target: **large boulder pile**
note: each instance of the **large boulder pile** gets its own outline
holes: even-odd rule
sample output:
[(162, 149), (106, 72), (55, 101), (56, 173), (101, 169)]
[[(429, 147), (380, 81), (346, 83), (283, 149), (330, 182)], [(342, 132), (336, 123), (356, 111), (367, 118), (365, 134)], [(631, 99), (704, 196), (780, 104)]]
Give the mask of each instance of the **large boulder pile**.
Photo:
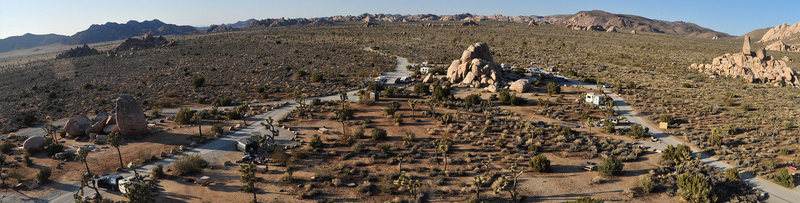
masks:
[(692, 64), (691, 68), (710, 75), (715, 76), (719, 75), (723, 76), (740, 77), (752, 83), (773, 83), (777, 85), (782, 84), (796, 87), (800, 86), (800, 79), (795, 71), (786, 65), (787, 61), (781, 60), (775, 60), (771, 57), (766, 55), (765, 49), (762, 49), (754, 53), (750, 48), (750, 39), (747, 35), (744, 42), (742, 53), (727, 54), (713, 59), (711, 64)]
[(109, 55), (115, 55), (121, 52), (126, 51), (130, 51), (150, 48), (159, 47), (171, 46), (175, 44), (175, 41), (168, 41), (164, 36), (155, 37), (149, 34), (145, 34), (142, 38), (128, 38), (122, 43), (120, 45), (109, 51)]
[(79, 47), (73, 48), (69, 50), (59, 54), (56, 57), (57, 59), (68, 58), (80, 57), (94, 55), (100, 54), (101, 53), (97, 50), (88, 46), (88, 45), (84, 44), (84, 45)]
[(77, 137), (85, 135), (88, 128), (91, 127), (92, 123), (90, 119), (85, 115), (80, 115), (72, 118), (68, 120), (64, 127), (64, 128), (66, 132), (69, 137)]
[(116, 123), (120, 133), (124, 136), (141, 135), (148, 134), (147, 123), (145, 115), (142, 109), (139, 104), (131, 95), (127, 94), (122, 94), (116, 101), (116, 105), (115, 109), (116, 115)]
[(800, 22), (799, 22), (792, 25), (788, 25), (785, 23), (781, 25), (776, 26), (767, 31), (762, 37), (762, 39), (758, 41), (763, 43), (775, 40), (781, 40), (789, 38), (798, 33), (800, 33)]
[(477, 43), (469, 46), (462, 54), (461, 58), (452, 62), (447, 71), (447, 76), (451, 83), (457, 83), (470, 84), (477, 87), (486, 86), (491, 86), (500, 87), (501, 84), (504, 84), (503, 71), (500, 66), (493, 62), (489, 46), (484, 43)]
[(777, 41), (765, 47), (766, 50), (776, 51), (787, 52), (800, 52), (800, 47), (799, 47), (792, 45), (785, 44), (783, 41)]

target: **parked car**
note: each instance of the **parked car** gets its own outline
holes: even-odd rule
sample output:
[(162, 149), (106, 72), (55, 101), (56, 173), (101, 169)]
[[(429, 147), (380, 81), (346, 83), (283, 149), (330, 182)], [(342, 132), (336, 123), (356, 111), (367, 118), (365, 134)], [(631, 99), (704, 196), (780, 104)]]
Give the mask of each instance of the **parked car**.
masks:
[(241, 158), (241, 159), (236, 161), (236, 163), (248, 163), (254, 160), (256, 158), (250, 155), (246, 155)]
[(592, 171), (596, 170), (597, 166), (596, 163), (590, 162), (586, 162), (582, 164), (582, 166), (584, 169), (584, 170), (588, 171)]
[(97, 186), (111, 191), (118, 191), (119, 187), (118, 186), (119, 181), (123, 179), (123, 177), (119, 175), (108, 175), (100, 178), (96, 180), (97, 182)]
[(249, 154), (256, 153), (257, 151), (258, 144), (256, 140), (251, 137), (247, 137), (249, 138), (244, 138), (237, 140), (236, 149), (245, 153)]
[(612, 88), (612, 86), (608, 84), (603, 84), (602, 87), (605, 88)]

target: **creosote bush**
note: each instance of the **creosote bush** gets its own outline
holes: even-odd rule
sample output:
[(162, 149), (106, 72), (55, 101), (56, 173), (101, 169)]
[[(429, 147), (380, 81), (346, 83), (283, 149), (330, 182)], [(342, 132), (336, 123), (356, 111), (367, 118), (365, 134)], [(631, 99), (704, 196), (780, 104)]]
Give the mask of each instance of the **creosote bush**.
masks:
[(787, 168), (782, 168), (775, 177), (774, 180), (778, 184), (788, 188), (794, 188), (795, 184), (795, 181), (793, 176), (789, 173)]
[(609, 158), (604, 159), (599, 166), (599, 171), (605, 175), (612, 176), (616, 175), (620, 175), (622, 173), (624, 165), (620, 160), (613, 157), (609, 157)]
[(679, 176), (677, 182), (678, 189), (677, 194), (685, 200), (692, 202), (716, 202), (717, 198), (713, 191), (713, 189), (710, 180), (705, 176), (701, 174), (693, 173), (686, 173)]
[(378, 128), (373, 128), (371, 132), (371, 137), (375, 140), (382, 140), (386, 139), (387, 135), (387, 133), (385, 130)]
[(538, 172), (542, 173), (544, 172), (548, 172), (551, 170), (550, 166), (550, 162), (545, 155), (538, 155), (531, 159), (531, 160), (529, 164), (530, 170), (534, 172)]
[(173, 167), (179, 175), (189, 175), (202, 172), (203, 168), (207, 163), (200, 155), (196, 154), (191, 154), (182, 157), (175, 161)]

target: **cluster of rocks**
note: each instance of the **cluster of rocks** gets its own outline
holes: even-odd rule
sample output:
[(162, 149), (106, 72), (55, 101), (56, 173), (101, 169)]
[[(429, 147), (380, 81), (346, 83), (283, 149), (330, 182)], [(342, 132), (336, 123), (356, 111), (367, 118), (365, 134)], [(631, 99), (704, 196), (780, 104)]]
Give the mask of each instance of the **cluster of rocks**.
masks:
[[(580, 30), (597, 31), (607, 31), (607, 29), (602, 26), (598, 25), (585, 26), (569, 24), (564, 27), (575, 30)], [(616, 28), (615, 29), (616, 31)]]
[(210, 25), (206, 31), (208, 33), (226, 32), (233, 31), (235, 31), (239, 29), (232, 27), (234, 26), (226, 25)]
[(723, 76), (740, 77), (751, 83), (773, 83), (778, 86), (782, 84), (795, 87), (800, 86), (800, 79), (795, 71), (786, 65), (787, 61), (781, 60), (775, 60), (771, 57), (766, 55), (766, 51), (762, 49), (756, 52), (752, 52), (750, 46), (750, 39), (748, 35), (744, 41), (743, 50), (741, 53), (727, 54), (713, 59), (711, 64), (692, 64), (691, 68), (715, 77), (719, 75)]
[(69, 50), (59, 54), (55, 57), (58, 59), (68, 58), (79, 57), (94, 55), (100, 54), (101, 53), (97, 50), (88, 46), (88, 45), (84, 44), (84, 45), (79, 47), (73, 48)]
[(478, 87), (489, 86), (500, 87), (504, 82), (504, 73), (499, 65), (493, 62), (490, 50), (488, 45), (484, 43), (477, 43), (469, 46), (462, 54), (461, 58), (452, 62), (447, 71), (447, 77), (451, 83), (458, 83), (469, 84)]
[(466, 21), (461, 24), (463, 26), (476, 26), (480, 25), (475, 22), (476, 21), (468, 20), (470, 21)]
[(103, 112), (99, 113), (92, 119), (83, 114), (69, 119), (65, 125), (64, 130), (69, 138), (74, 138), (84, 136), (103, 141), (108, 134), (117, 131), (124, 136), (132, 136), (148, 134), (147, 123), (144, 112), (135, 99), (131, 95), (123, 94), (116, 101), (115, 114)]
[(120, 45), (109, 51), (109, 55), (115, 55), (123, 51), (130, 51), (143, 49), (150, 48), (158, 47), (173, 46), (177, 42), (168, 40), (162, 36), (154, 37), (150, 34), (146, 34), (141, 38), (129, 38), (122, 43)]
[(785, 44), (783, 41), (777, 41), (765, 47), (766, 50), (776, 51), (787, 52), (800, 52), (800, 47), (799, 47), (792, 45)]

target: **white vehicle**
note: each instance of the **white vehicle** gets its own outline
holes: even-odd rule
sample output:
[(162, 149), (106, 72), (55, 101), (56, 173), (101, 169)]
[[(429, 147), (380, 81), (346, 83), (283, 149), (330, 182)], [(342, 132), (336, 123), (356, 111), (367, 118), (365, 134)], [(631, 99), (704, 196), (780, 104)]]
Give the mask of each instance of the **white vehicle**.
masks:
[(431, 68), (429, 67), (423, 67), (421, 68), (420, 69), (420, 73), (424, 75), (424, 74), (428, 74), (430, 72)]
[(126, 194), (127, 192), (127, 187), (134, 183), (139, 183), (139, 181), (134, 178), (136, 177), (132, 176), (129, 176), (131, 177), (128, 177), (118, 181), (118, 187), (119, 191), (123, 194)]
[(612, 88), (612, 86), (608, 84), (603, 84), (602, 87), (605, 88)]
[(601, 124), (605, 122), (607, 120), (611, 122), (616, 125), (617, 124), (619, 124), (619, 120), (616, 118), (604, 118), (606, 119), (601, 119), (600, 122)]
[(380, 76), (373, 78), (374, 83), (375, 82), (379, 82), (382, 85), (387, 83), (388, 79), (384, 76)]

